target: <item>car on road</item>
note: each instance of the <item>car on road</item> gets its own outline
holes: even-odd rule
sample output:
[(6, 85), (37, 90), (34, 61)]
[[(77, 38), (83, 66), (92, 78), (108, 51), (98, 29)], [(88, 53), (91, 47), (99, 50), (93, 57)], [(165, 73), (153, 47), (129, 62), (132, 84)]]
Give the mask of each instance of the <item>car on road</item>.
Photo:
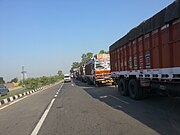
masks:
[(71, 79), (70, 74), (65, 74), (64, 77), (64, 82), (71, 82)]
[(9, 91), (9, 89), (5, 86), (2, 84), (0, 84), (0, 96), (2, 96), (7, 95), (7, 94)]

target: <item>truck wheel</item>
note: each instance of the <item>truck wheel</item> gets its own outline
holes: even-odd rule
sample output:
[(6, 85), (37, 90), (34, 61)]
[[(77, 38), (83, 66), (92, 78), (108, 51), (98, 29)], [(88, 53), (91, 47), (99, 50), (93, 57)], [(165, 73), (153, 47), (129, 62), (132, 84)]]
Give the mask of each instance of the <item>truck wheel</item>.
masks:
[(97, 82), (94, 78), (93, 83), (95, 87), (99, 87), (100, 86), (99, 82)]
[(119, 91), (121, 95), (126, 96), (130, 95), (129, 94), (129, 91), (128, 91), (126, 82), (124, 78), (121, 78), (118, 82), (118, 91)]
[(91, 82), (89, 78), (87, 80), (87, 84), (90, 85), (91, 85)]
[(143, 95), (142, 97), (143, 93), (142, 95), (143, 91), (142, 88), (140, 86), (139, 82), (137, 80), (133, 79), (131, 79), (128, 86), (130, 96), (132, 99), (136, 99), (137, 100), (142, 99)]
[(112, 82), (112, 85), (117, 85), (117, 83), (116, 82)]

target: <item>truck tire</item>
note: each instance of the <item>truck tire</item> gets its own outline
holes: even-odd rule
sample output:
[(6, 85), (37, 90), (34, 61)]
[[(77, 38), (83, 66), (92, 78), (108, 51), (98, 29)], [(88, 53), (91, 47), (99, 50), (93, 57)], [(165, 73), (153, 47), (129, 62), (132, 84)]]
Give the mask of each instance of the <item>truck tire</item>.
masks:
[(118, 82), (118, 91), (119, 91), (121, 95), (126, 96), (130, 95), (129, 94), (129, 92), (127, 86), (126, 80), (123, 78), (121, 78)]
[(87, 83), (88, 85), (92, 85), (92, 84), (89, 78), (87, 78)]
[(93, 83), (95, 87), (99, 87), (100, 86), (99, 82), (98, 82), (94, 79), (93, 78)]
[(113, 79), (112, 85), (117, 85), (117, 82), (114, 80)]
[(139, 82), (135, 79), (131, 79), (129, 82), (128, 86), (129, 92), (130, 97), (133, 99), (138, 100), (143, 98), (143, 91), (141, 87), (140, 86)]

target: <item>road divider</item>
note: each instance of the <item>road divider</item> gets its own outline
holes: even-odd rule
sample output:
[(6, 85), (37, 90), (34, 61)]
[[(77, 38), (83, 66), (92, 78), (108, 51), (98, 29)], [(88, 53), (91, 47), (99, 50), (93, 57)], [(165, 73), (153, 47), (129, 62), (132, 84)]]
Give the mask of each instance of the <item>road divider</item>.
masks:
[(46, 86), (41, 87), (36, 89), (27, 91), (23, 93), (17, 94), (4, 99), (0, 101), (0, 108), (3, 104), (4, 105), (10, 102), (14, 102), (13, 101), (23, 97), (34, 93), (40, 91), (51, 87), (63, 82), (64, 81), (59, 81), (61, 82), (57, 82), (57, 83)]

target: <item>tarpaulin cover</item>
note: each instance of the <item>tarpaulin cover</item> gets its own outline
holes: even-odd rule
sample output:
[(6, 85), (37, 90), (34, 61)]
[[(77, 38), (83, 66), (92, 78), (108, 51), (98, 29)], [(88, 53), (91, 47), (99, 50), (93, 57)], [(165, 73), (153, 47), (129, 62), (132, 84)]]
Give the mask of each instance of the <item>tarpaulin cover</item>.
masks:
[(140, 25), (136, 27), (131, 30), (123, 37), (110, 46), (109, 49), (111, 51), (119, 47), (124, 45), (130, 41), (131, 41), (139, 37), (148, 33), (165, 25), (166, 24), (168, 24), (175, 20), (180, 18), (180, 0), (177, 0), (153, 16), (147, 20), (143, 21)]
[(165, 16), (165, 22), (167, 23), (172, 21), (178, 18), (180, 18), (180, 0), (176, 0), (173, 4), (169, 5), (166, 9)]

